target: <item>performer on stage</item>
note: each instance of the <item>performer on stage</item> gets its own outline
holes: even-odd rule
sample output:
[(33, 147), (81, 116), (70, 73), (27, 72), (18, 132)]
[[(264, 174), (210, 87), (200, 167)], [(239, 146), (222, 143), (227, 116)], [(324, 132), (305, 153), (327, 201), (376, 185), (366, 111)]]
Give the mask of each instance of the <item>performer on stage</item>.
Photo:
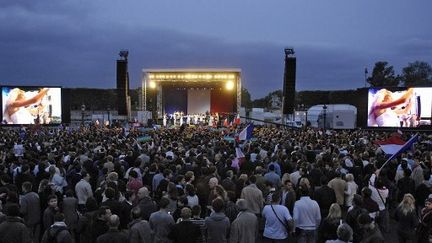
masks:
[(166, 127), (167, 125), (167, 116), (165, 113), (163, 116), (163, 127)]

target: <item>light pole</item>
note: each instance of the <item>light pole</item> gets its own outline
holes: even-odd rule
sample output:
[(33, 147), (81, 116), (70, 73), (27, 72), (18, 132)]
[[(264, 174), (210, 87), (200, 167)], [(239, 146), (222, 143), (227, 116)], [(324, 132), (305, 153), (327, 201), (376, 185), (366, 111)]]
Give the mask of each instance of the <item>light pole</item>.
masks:
[(323, 118), (324, 124), (323, 125), (324, 131), (326, 128), (326, 114), (327, 116), (326, 112), (327, 108), (326, 104), (324, 104), (323, 109)]
[(107, 108), (108, 122), (108, 126), (109, 128), (111, 124), (110, 117), (110, 107)]
[(81, 123), (83, 127), (84, 125), (84, 118), (86, 107), (83, 103), (81, 106), (81, 116), (82, 114), (81, 119)]

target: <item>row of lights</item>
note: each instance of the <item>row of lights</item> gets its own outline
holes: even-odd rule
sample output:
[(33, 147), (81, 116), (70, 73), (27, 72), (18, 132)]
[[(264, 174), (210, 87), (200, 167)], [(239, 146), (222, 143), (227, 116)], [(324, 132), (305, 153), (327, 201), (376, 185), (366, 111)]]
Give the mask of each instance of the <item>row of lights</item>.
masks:
[(149, 74), (149, 79), (204, 79), (208, 80), (213, 79), (233, 79), (235, 78), (235, 74), (199, 74), (190, 73), (186, 74)]
[[(226, 80), (225, 87), (228, 90), (233, 90), (235, 86), (234, 81), (230, 80), (228, 80), (227, 82)], [(151, 89), (155, 89), (157, 86), (156, 82), (154, 81), (149, 81), (149, 86)]]

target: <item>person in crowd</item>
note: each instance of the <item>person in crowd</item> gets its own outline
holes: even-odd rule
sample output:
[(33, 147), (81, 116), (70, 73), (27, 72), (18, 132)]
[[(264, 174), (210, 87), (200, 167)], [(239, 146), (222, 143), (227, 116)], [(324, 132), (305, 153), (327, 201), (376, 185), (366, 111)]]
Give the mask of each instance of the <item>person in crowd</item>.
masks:
[(139, 207), (135, 207), (130, 211), (132, 220), (129, 224), (128, 227), (129, 230), (128, 235), (129, 243), (134, 243), (151, 242), (151, 237), (152, 231), (150, 227), (149, 222), (143, 219), (142, 220), (142, 216), (141, 211)]
[(23, 219), (19, 217), (20, 212), (19, 211), (19, 204), (13, 204), (8, 206), (7, 212), (7, 216), (4, 222), (0, 223), (0, 242), (32, 243), (33, 241), (27, 226), (24, 223)]
[(375, 219), (379, 211), (379, 208), (378, 203), (371, 198), (372, 192), (372, 190), (368, 187), (364, 187), (362, 190), (362, 196), (363, 204), (364, 208), (368, 211), (370, 216), (374, 219)]
[(181, 243), (196, 242), (201, 236), (201, 231), (199, 226), (190, 221), (192, 213), (191, 209), (186, 207), (185, 207), (181, 209), (181, 220), (173, 226), (172, 230), (171, 231), (168, 236), (173, 242), (174, 243)]
[(167, 198), (163, 197), (159, 202), (159, 204), (160, 210), (151, 214), (149, 220), (150, 226), (152, 230), (154, 233), (154, 242), (156, 243), (160, 243), (171, 242), (171, 241), (168, 237), (172, 227), (175, 223), (174, 219), (173, 218), (168, 212), (167, 208), (169, 204), (169, 200)]
[(284, 185), (282, 191), (281, 205), (284, 205), (289, 211), (291, 215), (293, 214), (293, 210), (296, 199), (296, 195), (292, 182), (288, 179), (286, 179), (283, 184)]
[(227, 243), (230, 230), (230, 223), (228, 219), (223, 212), (225, 202), (221, 198), (217, 198), (212, 201), (212, 212), (208, 218), (207, 216), (205, 220), (206, 232), (206, 239), (207, 243)]
[(109, 227), (107, 223), (112, 213), (109, 207), (105, 206), (101, 206), (96, 213), (94, 219), (92, 219), (91, 224), (91, 236), (92, 242), (95, 242), (98, 238), (100, 236), (106, 233), (109, 229)]
[(124, 199), (120, 204), (120, 212), (121, 212), (119, 216), (120, 218), (120, 230), (127, 229), (127, 226), (131, 220), (130, 215), (131, 215), (131, 211), (134, 206), (135, 197), (135, 193), (132, 191), (126, 191), (124, 194)]
[(85, 205), (86, 211), (83, 215), (80, 216), (77, 225), (76, 233), (80, 236), (76, 238), (79, 239), (79, 243), (92, 243), (93, 241), (92, 236), (94, 224), (94, 220), (96, 219), (96, 215), (98, 212), (98, 207), (97, 202), (94, 197), (89, 197), (91, 198), (88, 198)]
[(236, 219), (232, 222), (230, 232), (230, 243), (254, 243), (258, 237), (258, 220), (255, 214), (248, 211), (247, 204), (244, 199), (238, 199), (236, 204), (240, 211)]
[(265, 220), (265, 226), (263, 235), (266, 240), (270, 241), (276, 241), (281, 242), (287, 240), (294, 227), (293, 228), (294, 223), (290, 214), (287, 208), (283, 205), (279, 205), (281, 198), (281, 191), (276, 191), (278, 192), (273, 193), (271, 203), (270, 205), (266, 205), (263, 209), (262, 215)]
[[(274, 164), (270, 164), (268, 168), (269, 171), (264, 175), (264, 179), (268, 182), (269, 182), (273, 185), (278, 188), (280, 188), (281, 184), (281, 179), (280, 175), (278, 175), (275, 171), (275, 166)], [(279, 169), (280, 171), (280, 168)]]
[(380, 176), (379, 178), (379, 175), (380, 171), (378, 170), (373, 174), (372, 174), (370, 179), (369, 182), (369, 187), (371, 191), (371, 199), (373, 200), (378, 204), (379, 210), (377, 217), (375, 218), (382, 231), (387, 232), (389, 231), (389, 214), (388, 209), (386, 205), (387, 199), (389, 196), (389, 190), (385, 187), (384, 182)]
[(342, 224), (342, 211), (338, 203), (333, 203), (330, 208), (327, 217), (323, 219), (319, 228), (318, 241), (319, 242), (325, 242), (328, 240), (333, 240), (337, 239), (337, 230), (338, 226)]
[(413, 179), (411, 177), (411, 170), (407, 168), (403, 170), (403, 177), (397, 181), (397, 186), (399, 194), (398, 195), (398, 201), (402, 201), (403, 198), (405, 194), (410, 194), (414, 195), (415, 191), (415, 183)]
[(362, 235), (360, 225), (359, 225), (357, 220), (359, 215), (369, 212), (367, 210), (363, 208), (363, 199), (360, 195), (356, 194), (355, 193), (353, 200), (353, 205), (349, 208), (345, 218), (346, 223), (353, 229), (353, 242), (356, 243), (360, 241)]
[(363, 235), (360, 242), (363, 243), (384, 243), (384, 238), (379, 228), (375, 223), (371, 217), (366, 213), (359, 215), (358, 220), (358, 222), (363, 232)]
[(64, 214), (59, 212), (57, 212), (54, 217), (54, 223), (48, 228), (47, 229), (43, 235), (41, 243), (50, 243), (54, 242), (63, 243), (73, 243), (75, 242), (69, 228), (64, 221)]
[(75, 193), (77, 197), (78, 201), (78, 208), (81, 213), (83, 213), (86, 211), (85, 206), (87, 199), (93, 197), (93, 191), (91, 186), (89, 182), (90, 180), (90, 174), (84, 171), (82, 173), (81, 171), (82, 178), (75, 186)]
[(63, 198), (62, 205), (62, 211), (64, 215), (65, 219), (65, 222), (68, 226), (71, 232), (74, 233), (76, 229), (77, 223), (79, 218), (78, 211), (78, 200), (74, 196), (73, 190), (69, 189), (70, 190), (67, 190), (65, 194), (66, 198)]
[(416, 231), (419, 243), (426, 243), (430, 242), (430, 237), (432, 230), (432, 198), (428, 198), (425, 202), (425, 206), (421, 211), (420, 223)]
[(345, 193), (345, 204), (346, 208), (348, 208), (352, 206), (352, 203), (354, 195), (356, 194), (358, 189), (358, 185), (355, 183), (353, 174), (350, 173), (345, 176), (345, 180), (347, 181)]
[(23, 194), (20, 199), (20, 212), (29, 231), (33, 239), (39, 240), (40, 236), (41, 224), (41, 212), (40, 199), (37, 193), (32, 191), (33, 184), (27, 181), (22, 184), (22, 190)]
[(58, 201), (58, 200), (56, 195), (52, 195), (48, 197), (48, 206), (45, 210), (43, 214), (43, 222), (44, 230), (48, 229), (54, 222), (54, 217), (57, 212), (59, 212)]
[(309, 194), (310, 192), (308, 188), (299, 187), (299, 193), (300, 199), (295, 202), (293, 213), (293, 218), (295, 223), (296, 229), (298, 235), (297, 242), (302, 243), (311, 243), (316, 242), (317, 236), (317, 231), (319, 226), (321, 222), (321, 215), (320, 208), (317, 202), (311, 199)]
[(313, 196), (314, 200), (317, 201), (320, 206), (321, 217), (324, 218), (328, 215), (329, 210), (330, 206), (334, 203), (336, 203), (336, 195), (334, 189), (330, 188), (328, 185), (328, 180), (327, 176), (322, 176), (320, 179), (321, 187), (317, 188)]
[(416, 214), (415, 200), (412, 194), (405, 194), (402, 201), (399, 205), (395, 213), (395, 219), (398, 223), (397, 224), (397, 230), (398, 238), (399, 242), (403, 243), (408, 242), (415, 242), (415, 230), (419, 222), (418, 218)]
[(337, 229), (337, 239), (335, 240), (327, 240), (326, 243), (346, 243), (351, 241), (353, 237), (353, 230), (349, 225), (344, 223), (344, 224), (339, 225)]
[(336, 202), (342, 207), (344, 206), (345, 194), (345, 190), (347, 187), (347, 182), (341, 178), (341, 173), (338, 171), (336, 171), (335, 174), (336, 177), (329, 181), (328, 186), (334, 190), (336, 197)]
[(126, 233), (124, 232), (119, 231), (120, 220), (118, 216), (114, 214), (108, 218), (107, 223), (109, 230), (105, 233), (101, 235), (97, 238), (96, 243), (123, 243), (128, 242), (128, 238)]
[(253, 174), (249, 179), (250, 184), (242, 189), (241, 194), (241, 198), (246, 200), (248, 207), (249, 211), (255, 214), (260, 216), (264, 201), (263, 194), (261, 190), (257, 188), (256, 184), (256, 178)]
[(140, 207), (142, 215), (143, 215), (143, 219), (148, 220), (149, 220), (150, 216), (153, 212), (156, 212), (157, 208), (155, 203), (151, 197), (149, 196), (149, 192), (147, 188), (145, 187), (141, 187), (143, 188), (140, 188), (137, 195), (138, 199), (138, 207)]

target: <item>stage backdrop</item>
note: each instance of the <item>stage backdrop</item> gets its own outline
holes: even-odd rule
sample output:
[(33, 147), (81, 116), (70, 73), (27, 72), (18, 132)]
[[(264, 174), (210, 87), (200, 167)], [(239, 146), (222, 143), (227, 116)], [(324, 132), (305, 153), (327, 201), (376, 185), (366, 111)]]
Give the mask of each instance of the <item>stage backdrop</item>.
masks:
[(182, 112), (186, 113), (188, 105), (187, 104), (187, 91), (186, 89), (182, 89), (170, 87), (164, 87), (163, 90), (163, 96), (164, 112), (168, 114), (171, 114), (175, 112)]
[(187, 112), (189, 114), (198, 114), (203, 113), (210, 112), (210, 90), (208, 89), (205, 90), (201, 89), (189, 89), (188, 91)]
[(228, 91), (224, 89), (215, 89), (211, 91), (211, 113), (229, 112), (233, 112), (234, 99), (235, 97), (232, 92), (234, 91)]

